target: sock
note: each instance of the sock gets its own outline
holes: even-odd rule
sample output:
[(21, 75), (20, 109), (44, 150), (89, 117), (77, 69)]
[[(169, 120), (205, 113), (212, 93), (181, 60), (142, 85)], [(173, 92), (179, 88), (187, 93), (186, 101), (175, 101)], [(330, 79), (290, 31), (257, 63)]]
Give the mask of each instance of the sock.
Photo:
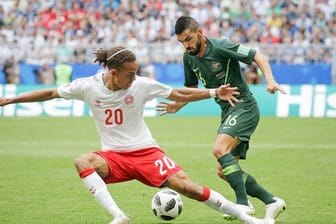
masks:
[(251, 220), (251, 217), (246, 214), (240, 210), (240, 208), (234, 203), (228, 200), (222, 195), (221, 194), (206, 187), (204, 187), (203, 190), (203, 195), (201, 199), (199, 201), (203, 202), (204, 204), (213, 209), (222, 213), (223, 214), (227, 214), (231, 216), (235, 217), (239, 220), (246, 222)]
[(265, 189), (259, 184), (257, 182), (254, 177), (244, 172), (243, 174), (245, 177), (245, 183), (247, 194), (253, 197), (255, 197), (259, 199), (265, 203), (266, 204), (272, 203), (276, 201), (272, 198), (275, 197)]
[(94, 196), (99, 203), (112, 215), (115, 217), (124, 213), (117, 205), (108, 190), (105, 183), (100, 176), (96, 173), (94, 169), (88, 169), (81, 172), (80, 171), (80, 176), (82, 179), (84, 184)]
[(225, 176), (227, 181), (230, 185), (231, 187), (234, 191), (236, 196), (236, 200), (237, 204), (239, 204), (248, 205), (248, 201), (247, 196), (245, 185), (243, 178), (243, 173), (238, 163), (231, 153), (228, 153), (219, 158), (218, 161), (220, 164), (222, 168), (223, 173)]

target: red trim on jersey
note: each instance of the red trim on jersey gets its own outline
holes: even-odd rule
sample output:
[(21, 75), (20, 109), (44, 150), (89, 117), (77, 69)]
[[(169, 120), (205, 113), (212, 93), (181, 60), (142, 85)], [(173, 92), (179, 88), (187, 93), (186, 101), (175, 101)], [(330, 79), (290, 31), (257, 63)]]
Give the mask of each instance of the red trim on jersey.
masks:
[(210, 189), (207, 187), (203, 187), (203, 192), (202, 197), (198, 200), (201, 202), (203, 202), (209, 199), (210, 195)]
[(90, 175), (95, 172), (95, 169), (91, 168), (87, 168), (89, 169), (84, 170), (79, 173), (80, 178), (84, 178)]

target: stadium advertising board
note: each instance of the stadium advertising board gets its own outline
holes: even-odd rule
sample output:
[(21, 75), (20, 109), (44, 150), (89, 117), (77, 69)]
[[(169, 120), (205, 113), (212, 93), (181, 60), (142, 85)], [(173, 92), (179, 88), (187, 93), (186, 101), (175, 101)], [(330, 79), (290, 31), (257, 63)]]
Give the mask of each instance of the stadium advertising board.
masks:
[[(336, 86), (326, 85), (296, 85), (292, 86), (288, 85), (282, 85), (288, 94), (268, 94), (264, 85), (257, 86), (251, 86), (251, 90), (257, 99), (262, 117), (263, 116), (288, 117), (336, 117)], [(17, 117), (42, 116), (61, 117), (72, 116), (76, 117), (85, 116), (91, 116), (90, 111), (87, 105), (81, 101), (73, 100), (56, 99), (44, 102), (24, 103), (15, 104), (4, 107), (0, 107), (0, 117), (10, 117), (19, 116)], [(212, 99), (191, 103), (182, 109), (177, 113), (172, 116), (218, 116), (220, 112), (218, 106), (212, 100)], [(50, 86), (32, 85), (0, 85), (0, 97), (7, 97), (15, 96), (34, 89), (51, 87)], [(159, 115), (155, 110), (155, 106), (160, 99), (155, 99), (145, 104), (145, 112), (144, 116), (148, 117)]]

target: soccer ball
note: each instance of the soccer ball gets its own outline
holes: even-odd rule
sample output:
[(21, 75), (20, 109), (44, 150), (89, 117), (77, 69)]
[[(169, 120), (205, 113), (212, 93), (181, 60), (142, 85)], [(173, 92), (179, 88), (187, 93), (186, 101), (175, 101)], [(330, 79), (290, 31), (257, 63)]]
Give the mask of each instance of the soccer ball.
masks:
[(181, 214), (183, 206), (183, 203), (179, 193), (170, 189), (163, 189), (165, 190), (161, 190), (154, 195), (152, 199), (152, 208), (154, 215), (161, 219), (166, 221), (175, 219), (177, 217)]

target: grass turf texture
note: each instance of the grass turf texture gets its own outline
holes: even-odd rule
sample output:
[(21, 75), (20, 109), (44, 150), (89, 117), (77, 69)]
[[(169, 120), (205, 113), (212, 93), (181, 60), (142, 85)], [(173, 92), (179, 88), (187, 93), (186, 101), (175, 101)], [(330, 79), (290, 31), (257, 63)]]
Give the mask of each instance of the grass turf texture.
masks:
[[(77, 174), (73, 165), (73, 159), (80, 154), (100, 149), (99, 141), (92, 118), (48, 118), (0, 118), (0, 196), (0, 223), (51, 224), (78, 223), (94, 224), (107, 223), (113, 219), (100, 206), (86, 189)], [(241, 162), (241, 166), (256, 177), (258, 181), (275, 194), (285, 199), (288, 207), (286, 212), (278, 218), (277, 224), (298, 224), (335, 223), (336, 173), (336, 141), (334, 136), (336, 128), (335, 119), (285, 118), (263, 118), (252, 139), (247, 161)], [(230, 200), (234, 200), (234, 195), (230, 187), (216, 176), (216, 163), (211, 153), (212, 146), (218, 124), (218, 117), (167, 117), (146, 118), (148, 124), (161, 147), (166, 150), (169, 156), (182, 165), (194, 181), (203, 185), (207, 185), (220, 192)], [(130, 217), (133, 224), (151, 224), (166, 223), (153, 216), (151, 209), (151, 199), (157, 189), (145, 186), (135, 181), (110, 185), (108, 188), (119, 205)], [(170, 222), (178, 224), (197, 223), (211, 224), (228, 223), (221, 219), (221, 215), (202, 204), (183, 197), (184, 208), (180, 217)], [(256, 217), (264, 216), (264, 205), (252, 197), (251, 201), (257, 209)], [(241, 223), (235, 220), (232, 224)]]

